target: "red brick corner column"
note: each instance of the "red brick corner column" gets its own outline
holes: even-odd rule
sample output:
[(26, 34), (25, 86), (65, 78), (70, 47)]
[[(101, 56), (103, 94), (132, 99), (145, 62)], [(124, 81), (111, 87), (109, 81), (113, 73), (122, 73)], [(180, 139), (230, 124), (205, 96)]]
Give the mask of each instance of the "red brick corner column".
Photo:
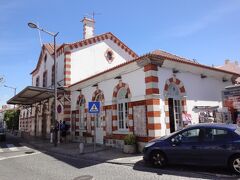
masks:
[(160, 109), (160, 99), (158, 83), (158, 69), (157, 65), (152, 64), (148, 64), (144, 66), (145, 77), (146, 91), (146, 95), (147, 115), (147, 125), (148, 139), (150, 140), (154, 138), (162, 136), (161, 135), (161, 127), (160, 118), (161, 114)]
[(66, 85), (70, 85), (71, 83), (71, 52), (65, 52), (64, 55), (64, 83), (65, 87)]
[(64, 119), (63, 119), (66, 123), (67, 124), (71, 125), (69, 124), (71, 124), (70, 118), (71, 112), (71, 102), (69, 101), (70, 99), (71, 93), (68, 91), (64, 93), (67, 98), (64, 98), (64, 107), (63, 105), (64, 111)]

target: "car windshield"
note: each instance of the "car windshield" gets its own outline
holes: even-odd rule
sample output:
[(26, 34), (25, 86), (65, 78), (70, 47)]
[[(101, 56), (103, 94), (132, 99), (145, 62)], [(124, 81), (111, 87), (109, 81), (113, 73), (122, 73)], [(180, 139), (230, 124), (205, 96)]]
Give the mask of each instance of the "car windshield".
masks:
[(163, 140), (167, 139), (172, 136), (179, 132), (181, 130), (177, 130), (179, 131), (176, 131), (168, 135), (163, 136), (157, 139), (159, 140)]

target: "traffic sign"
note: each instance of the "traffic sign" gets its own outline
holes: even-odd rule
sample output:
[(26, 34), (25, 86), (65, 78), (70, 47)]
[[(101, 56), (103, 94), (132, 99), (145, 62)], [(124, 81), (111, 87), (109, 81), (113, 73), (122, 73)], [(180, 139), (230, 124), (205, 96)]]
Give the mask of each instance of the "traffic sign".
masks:
[(92, 102), (88, 102), (88, 112), (91, 113), (99, 113), (100, 111), (100, 102), (98, 101), (94, 101)]

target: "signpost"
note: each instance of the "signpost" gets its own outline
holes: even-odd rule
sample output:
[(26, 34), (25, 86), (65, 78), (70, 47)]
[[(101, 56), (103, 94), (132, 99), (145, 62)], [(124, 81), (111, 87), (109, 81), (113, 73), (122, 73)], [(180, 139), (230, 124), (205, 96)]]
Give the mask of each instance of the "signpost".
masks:
[[(100, 102), (98, 101), (91, 101), (93, 102), (88, 102), (88, 112), (92, 114), (96, 114), (97, 119), (98, 117), (99, 112), (100, 114)], [(96, 117), (94, 120), (94, 153), (96, 149)]]

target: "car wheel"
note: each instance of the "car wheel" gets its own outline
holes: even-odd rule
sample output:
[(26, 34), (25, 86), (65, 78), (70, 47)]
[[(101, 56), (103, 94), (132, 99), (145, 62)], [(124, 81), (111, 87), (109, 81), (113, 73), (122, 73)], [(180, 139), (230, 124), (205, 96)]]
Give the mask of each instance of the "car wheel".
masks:
[(151, 155), (151, 164), (155, 167), (162, 167), (166, 166), (166, 159), (165, 155), (161, 152), (157, 151), (154, 151)]
[(232, 171), (238, 174), (240, 174), (240, 155), (235, 155), (237, 156), (233, 156), (230, 161), (230, 165), (229, 163), (231, 170), (232, 168)]

